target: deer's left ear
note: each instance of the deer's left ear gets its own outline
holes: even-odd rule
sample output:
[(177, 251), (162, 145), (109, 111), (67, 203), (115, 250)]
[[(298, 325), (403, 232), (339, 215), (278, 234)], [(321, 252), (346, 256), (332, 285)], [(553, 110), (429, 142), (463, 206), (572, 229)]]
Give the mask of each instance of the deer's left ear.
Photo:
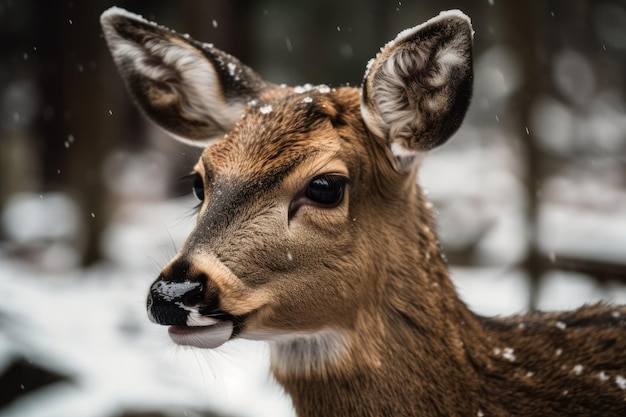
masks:
[(431, 149), (444, 143), (460, 126), (470, 102), (472, 90), (472, 44), (473, 32), (470, 19), (459, 11), (445, 12), (421, 25), (404, 31), (382, 49), (378, 56), (369, 63), (363, 86), (361, 108), (363, 119), (372, 133), (386, 140), (396, 156), (406, 157)]

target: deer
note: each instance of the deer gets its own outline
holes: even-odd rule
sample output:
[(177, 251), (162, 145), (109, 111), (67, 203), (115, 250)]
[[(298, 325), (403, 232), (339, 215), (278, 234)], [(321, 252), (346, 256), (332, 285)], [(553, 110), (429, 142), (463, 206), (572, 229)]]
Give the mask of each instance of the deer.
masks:
[(472, 96), (472, 59), (473, 31), (470, 18), (458, 10), (446, 11), (420, 25), (401, 32), (368, 63), (362, 86), (280, 85), (264, 80), (257, 72), (211, 44), (200, 42), (115, 6), (100, 16), (105, 40), (128, 91), (146, 116), (174, 138), (204, 150), (190, 175), (193, 193), (200, 202), (195, 226), (174, 258), (165, 266), (148, 290), (147, 310), (150, 321), (168, 327), (169, 336), (176, 345), (212, 350), (237, 338), (265, 341), (270, 346), (270, 372), (290, 397), (298, 417), (327, 416), (626, 416), (626, 307), (599, 303), (564, 312), (532, 312), (511, 317), (483, 317), (470, 311), (455, 290), (437, 238), (432, 210), (418, 182), (418, 170), (425, 155), (451, 138), (462, 123)]

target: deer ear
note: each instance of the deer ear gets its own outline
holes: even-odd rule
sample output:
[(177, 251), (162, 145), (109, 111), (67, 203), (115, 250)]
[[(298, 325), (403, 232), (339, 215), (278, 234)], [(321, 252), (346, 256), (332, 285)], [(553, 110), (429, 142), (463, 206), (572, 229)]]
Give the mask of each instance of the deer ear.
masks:
[(207, 44), (202, 44), (184, 35), (180, 35), (166, 28), (159, 26), (125, 10), (115, 7), (104, 12), (100, 18), (105, 38), (119, 71), (135, 101), (152, 120), (174, 137), (190, 144), (203, 147), (227, 133), (241, 116), (247, 102), (257, 97), (269, 84), (253, 71), (233, 57)]
[(444, 143), (460, 126), (470, 102), (472, 90), (472, 42), (473, 32), (470, 19), (459, 11), (445, 12), (421, 25), (401, 32), (396, 39), (387, 44), (368, 65), (362, 92), (361, 111), (365, 122), (372, 133), (385, 139), (397, 157), (415, 156), (419, 151), (427, 151)]

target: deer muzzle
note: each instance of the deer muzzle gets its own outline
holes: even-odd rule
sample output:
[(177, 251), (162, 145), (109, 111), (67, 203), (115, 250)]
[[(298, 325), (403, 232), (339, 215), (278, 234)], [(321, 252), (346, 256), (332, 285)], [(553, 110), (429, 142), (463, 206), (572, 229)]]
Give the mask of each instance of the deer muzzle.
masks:
[(148, 315), (151, 321), (163, 325), (170, 326), (168, 332), (172, 340), (177, 344), (205, 348), (214, 348), (219, 346), (234, 337), (235, 323), (241, 322), (238, 318), (220, 310), (218, 296), (217, 294), (206, 296), (205, 285), (201, 282), (185, 281), (181, 282), (167, 281), (162, 275), (152, 285), (149, 292), (147, 303)]

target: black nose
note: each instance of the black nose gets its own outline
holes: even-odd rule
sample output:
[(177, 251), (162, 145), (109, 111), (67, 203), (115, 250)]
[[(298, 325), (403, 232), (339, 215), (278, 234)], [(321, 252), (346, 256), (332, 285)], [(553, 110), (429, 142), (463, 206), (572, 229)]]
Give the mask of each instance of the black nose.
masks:
[(167, 281), (161, 276), (158, 280), (154, 282), (150, 288), (147, 304), (149, 318), (156, 323), (164, 325), (175, 325), (182, 326), (187, 324), (188, 311), (184, 308), (194, 306), (201, 302), (204, 292), (204, 285), (200, 282), (177, 282)]
[(150, 287), (147, 303), (148, 315), (153, 322), (164, 325), (175, 325), (180, 326), (187, 325), (187, 320), (191, 311), (202, 316), (223, 320), (230, 320), (234, 317), (220, 309), (219, 289), (208, 276), (198, 270), (188, 261), (183, 257), (177, 259), (164, 269), (157, 280)]

